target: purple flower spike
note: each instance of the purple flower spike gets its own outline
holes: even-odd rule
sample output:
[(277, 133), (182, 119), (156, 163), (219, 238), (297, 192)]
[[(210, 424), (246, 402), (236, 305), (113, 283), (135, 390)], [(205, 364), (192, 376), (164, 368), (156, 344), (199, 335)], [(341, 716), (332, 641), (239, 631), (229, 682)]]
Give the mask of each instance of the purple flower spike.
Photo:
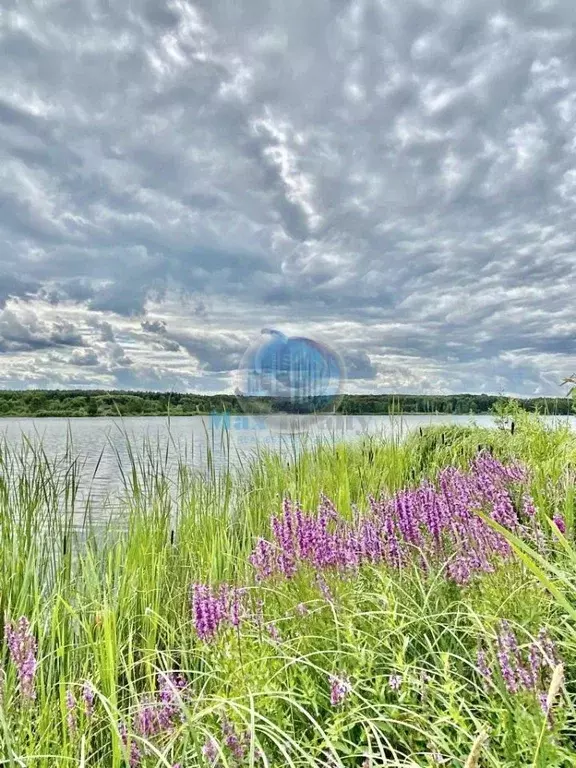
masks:
[(67, 722), (68, 727), (71, 734), (73, 734), (76, 732), (77, 724), (76, 715), (77, 703), (73, 693), (69, 688), (66, 693)]
[(556, 526), (560, 532), (563, 536), (566, 532), (566, 524), (564, 519), (561, 515), (557, 514), (553, 516), (553, 521)]
[(142, 753), (138, 745), (134, 740), (129, 738), (125, 724), (121, 724), (119, 727), (120, 734), (124, 747), (127, 748), (130, 742), (129, 764), (130, 768), (139, 768), (142, 762)]
[(83, 685), (82, 692), (82, 697), (84, 704), (84, 710), (87, 718), (89, 721), (92, 717), (94, 712), (94, 705), (95, 693), (94, 689), (92, 685), (89, 681), (85, 681)]
[(479, 647), (477, 655), (477, 668), (481, 675), (489, 680), (491, 678), (492, 674), (491, 670), (488, 665), (485, 649), (483, 647)]
[(497, 654), (501, 672), (507, 689), (511, 693), (517, 693), (521, 683), (521, 679), (519, 673), (518, 647), (516, 638), (509, 626), (508, 622), (502, 620), (501, 625), (500, 632), (497, 638)]
[(225, 584), (221, 585), (219, 589), (215, 590), (208, 585), (196, 584), (192, 588), (192, 610), (195, 629), (199, 638), (207, 643), (213, 641), (221, 628), (226, 627), (238, 628), (245, 613), (244, 599), (247, 592), (246, 588), (238, 588)]
[(224, 743), (236, 760), (241, 761), (244, 757), (246, 750), (245, 740), (239, 737), (232, 723), (225, 717), (224, 717), (221, 724), (222, 732), (224, 739)]
[(282, 640), (280, 632), (278, 628), (274, 622), (271, 622), (267, 627), (268, 633), (273, 642), (279, 644)]
[(329, 676), (330, 690), (330, 700), (332, 706), (339, 706), (345, 699), (348, 696), (352, 689), (349, 679), (346, 675), (342, 675), (338, 676)]
[(218, 755), (219, 755), (217, 742), (213, 737), (209, 737), (206, 741), (202, 748), (202, 753), (204, 757), (211, 767), (214, 768), (218, 761)]
[(25, 703), (33, 701), (36, 697), (35, 686), (35, 677), (37, 666), (37, 642), (30, 629), (30, 624), (27, 618), (23, 616), (16, 623), (12, 622), (7, 623), (5, 629), (5, 636), (9, 651), (10, 657), (17, 670), (20, 694)]

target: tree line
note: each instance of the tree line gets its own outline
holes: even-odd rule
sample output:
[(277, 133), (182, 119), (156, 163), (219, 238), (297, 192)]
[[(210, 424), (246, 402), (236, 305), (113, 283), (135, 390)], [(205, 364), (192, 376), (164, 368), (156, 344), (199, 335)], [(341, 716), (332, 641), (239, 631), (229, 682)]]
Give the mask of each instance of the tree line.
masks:
[[(242, 408), (236, 397), (230, 394), (210, 395), (170, 392), (136, 392), (93, 390), (0, 390), (0, 416), (37, 417), (153, 416), (196, 415), (227, 412), (233, 414), (249, 411), (254, 413), (283, 412), (290, 409), (289, 404), (265, 398), (244, 399)], [(336, 411), (345, 415), (376, 414), (488, 414), (507, 397), (481, 394), (428, 395), (397, 394), (369, 394), (365, 395), (344, 395)], [(573, 412), (573, 400), (568, 397), (546, 398), (520, 398), (518, 402), (526, 411), (565, 415)]]

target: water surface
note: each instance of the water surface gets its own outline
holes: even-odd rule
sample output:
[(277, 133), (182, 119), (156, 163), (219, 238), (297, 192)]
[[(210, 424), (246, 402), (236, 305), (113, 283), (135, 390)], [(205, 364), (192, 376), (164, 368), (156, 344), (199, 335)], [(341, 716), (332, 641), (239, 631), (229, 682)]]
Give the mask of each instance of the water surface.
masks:
[[(471, 424), (490, 426), (494, 424), (492, 416), (414, 415), (395, 417), (374, 415), (348, 416), (333, 415), (311, 426), (297, 417), (288, 425), (284, 417), (270, 417), (260, 420), (251, 417), (231, 416), (228, 423), (209, 416), (150, 417), (110, 418), (0, 418), (0, 433), (12, 447), (18, 448), (26, 438), (36, 445), (40, 445), (50, 460), (58, 460), (68, 449), (71, 455), (78, 458), (80, 477), (79, 499), (90, 497), (93, 515), (105, 517), (110, 514), (106, 499), (115, 499), (123, 486), (123, 475), (130, 467), (130, 449), (140, 461), (149, 455), (160, 457), (168, 475), (176, 479), (178, 462), (182, 462), (194, 472), (220, 471), (225, 467), (240, 469), (258, 449), (263, 447), (292, 452), (300, 446), (323, 440), (354, 441), (365, 435), (386, 437), (401, 436), (426, 425)], [(571, 424), (576, 425), (576, 417), (567, 417)]]

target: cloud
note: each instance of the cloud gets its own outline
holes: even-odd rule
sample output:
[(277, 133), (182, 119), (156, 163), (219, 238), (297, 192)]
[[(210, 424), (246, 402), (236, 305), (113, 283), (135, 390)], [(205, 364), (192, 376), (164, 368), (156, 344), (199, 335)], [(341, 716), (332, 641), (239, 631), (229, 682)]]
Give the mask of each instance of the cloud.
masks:
[(239, 339), (224, 334), (202, 335), (195, 335), (185, 332), (171, 332), (167, 340), (175, 343), (198, 361), (200, 368), (209, 372), (228, 372), (237, 370), (242, 355), (246, 350), (246, 345)]
[(15, 297), (27, 297), (35, 294), (39, 288), (38, 284), (32, 282), (28, 282), (10, 274), (0, 274), (0, 309), (6, 306), (8, 299)]
[(101, 340), (108, 342), (115, 342), (115, 336), (114, 331), (110, 323), (106, 321), (98, 321), (96, 327), (100, 329), (101, 335)]
[(117, 344), (112, 344), (109, 348), (109, 352), (110, 360), (115, 364), (122, 367), (126, 367), (131, 366), (133, 362), (131, 358), (126, 355), (125, 351), (121, 345)]
[(84, 346), (84, 341), (79, 331), (71, 322), (57, 318), (51, 322), (47, 322), (38, 317), (32, 308), (24, 305), (18, 307), (18, 310), (9, 308), (0, 311), (0, 340), (3, 346), (3, 351), (15, 352), (31, 350), (39, 350), (44, 348), (68, 346), (77, 347)]
[(68, 362), (73, 365), (78, 366), (95, 366), (99, 365), (100, 361), (94, 350), (87, 350), (83, 351), (75, 350), (70, 358)]
[(378, 370), (376, 366), (372, 364), (371, 360), (367, 353), (362, 351), (358, 352), (346, 352), (343, 357), (345, 376), (347, 380), (359, 379), (366, 380), (375, 380), (377, 376)]
[(171, 352), (177, 352), (181, 349), (180, 345), (175, 341), (167, 339), (162, 339), (154, 343), (154, 347), (157, 349), (160, 349)]
[(141, 322), (141, 326), (143, 330), (149, 333), (162, 334), (166, 334), (166, 322), (162, 320), (145, 320)]
[(50, 334), (50, 341), (57, 346), (74, 346), (72, 347), (84, 346), (84, 341), (81, 335), (71, 322), (67, 321), (56, 321)]
[[(576, 166), (576, 31), (573, 6), (567, 2), (383, 0), (320, 0), (308, 6), (190, 0), (102, 3), (8, 6), (0, 22), (0, 344), (5, 382), (92, 386), (232, 388), (231, 376), (246, 346), (264, 325), (327, 340), (347, 359), (349, 385), (364, 391), (506, 391), (519, 394), (559, 393), (553, 382), (576, 368), (574, 301)], [(79, 347), (78, 354), (49, 356), (67, 346)]]

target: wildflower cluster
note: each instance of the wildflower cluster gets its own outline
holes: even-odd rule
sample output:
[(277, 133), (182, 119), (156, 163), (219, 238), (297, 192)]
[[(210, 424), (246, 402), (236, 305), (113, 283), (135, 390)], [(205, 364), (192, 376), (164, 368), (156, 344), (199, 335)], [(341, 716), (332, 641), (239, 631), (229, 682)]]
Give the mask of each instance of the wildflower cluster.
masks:
[(216, 590), (206, 585), (197, 583), (193, 585), (191, 599), (195, 630), (200, 639), (207, 641), (212, 640), (223, 626), (237, 628), (242, 618), (246, 613), (245, 601), (246, 589), (223, 584)]
[[(225, 755), (226, 765), (235, 766), (243, 765), (251, 747), (251, 738), (249, 732), (245, 730), (239, 730), (225, 715), (220, 718), (221, 744), (212, 736), (207, 738), (202, 749), (202, 753), (205, 760), (211, 768), (219, 768), (224, 765), (220, 759), (221, 752)], [(263, 761), (262, 751), (257, 747), (254, 751), (254, 757), (256, 761)]]
[(448, 576), (457, 583), (466, 584), (476, 572), (493, 572), (496, 560), (511, 557), (511, 549), (505, 538), (494, 530), (477, 512), (483, 511), (497, 523), (526, 538), (538, 535), (532, 500), (526, 495), (521, 509), (517, 510), (513, 502), (512, 485), (526, 481), (525, 471), (517, 464), (505, 466), (488, 453), (481, 453), (473, 461), (467, 474), (450, 466), (441, 472), (436, 486), (426, 481), (414, 489), (403, 490), (390, 499), (369, 499), (369, 512), (350, 521), (339, 514), (332, 503), (323, 496), (316, 515), (305, 514), (299, 504), (285, 499), (281, 515), (271, 518), (272, 540), (259, 539), (250, 559), (260, 581), (276, 574), (291, 579), (302, 565), (307, 564), (319, 573), (325, 569), (354, 570), (364, 563), (385, 563), (398, 569), (417, 558), (424, 568), (431, 562), (446, 564)]
[(189, 690), (189, 684), (181, 674), (163, 673), (158, 676), (158, 690), (155, 696), (149, 696), (141, 701), (134, 715), (132, 725), (132, 736), (129, 736), (127, 728), (123, 723), (120, 727), (120, 734), (125, 747), (129, 749), (129, 762), (130, 768), (139, 768), (146, 753), (139, 745), (139, 739), (149, 740), (164, 736), (170, 735), (182, 720), (182, 711), (181, 700), (187, 697)]
[(343, 674), (337, 676), (335, 675), (329, 677), (330, 689), (330, 701), (332, 706), (339, 706), (351, 692), (352, 688), (349, 678)]
[[(516, 635), (506, 620), (500, 623), (495, 645), (495, 653), (498, 669), (508, 692), (512, 694), (518, 694), (522, 692), (531, 692), (536, 695), (545, 714), (550, 717), (546, 703), (553, 671), (557, 668), (560, 662), (555, 646), (545, 628), (541, 629), (537, 637), (526, 650), (521, 648)], [(479, 671), (485, 678), (492, 678), (493, 670), (489, 665), (485, 648), (479, 648), (477, 665)]]

